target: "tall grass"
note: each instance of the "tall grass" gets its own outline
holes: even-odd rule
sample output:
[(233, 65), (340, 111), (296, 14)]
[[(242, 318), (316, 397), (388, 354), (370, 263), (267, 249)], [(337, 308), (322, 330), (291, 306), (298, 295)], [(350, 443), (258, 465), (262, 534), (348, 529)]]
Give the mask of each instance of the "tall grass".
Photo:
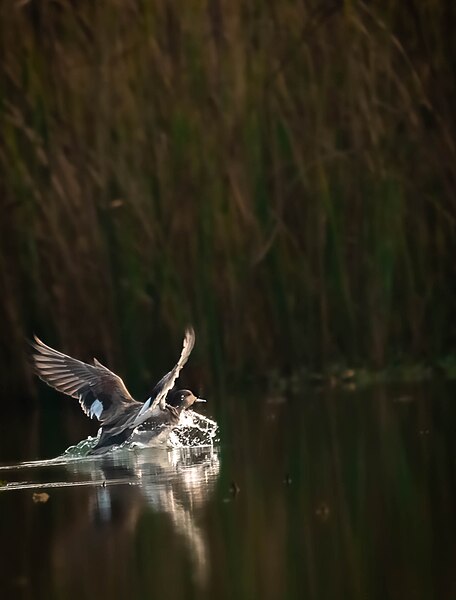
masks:
[(400, 355), (427, 358), (451, 351), (455, 342), (454, 314), (455, 304), (455, 43), (451, 34), (456, 12), (452, 2), (301, 2), (297, 0), (257, 3), (211, 0), (206, 3), (133, 0), (73, 3), (49, 1), (1, 4), (0, 155), (2, 208), (0, 254), (1, 355), (5, 387), (14, 389), (27, 373), (24, 338), (34, 330), (62, 348), (85, 357), (94, 352), (114, 366), (123, 364), (137, 382), (154, 375), (176, 355), (184, 323), (193, 322), (199, 334), (193, 376), (199, 386), (237, 374), (261, 373), (270, 368), (288, 369), (303, 363), (317, 366), (334, 359), (382, 364)]

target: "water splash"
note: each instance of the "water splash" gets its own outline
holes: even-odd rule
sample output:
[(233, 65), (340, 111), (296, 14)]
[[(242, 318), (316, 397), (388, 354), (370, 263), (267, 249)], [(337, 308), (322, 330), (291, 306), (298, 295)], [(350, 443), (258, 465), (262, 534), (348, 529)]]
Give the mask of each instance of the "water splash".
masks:
[(91, 449), (95, 446), (98, 440), (98, 436), (94, 437), (90, 436), (87, 439), (81, 440), (78, 444), (68, 447), (62, 454), (59, 458), (79, 458), (86, 457)]
[[(166, 425), (153, 427), (139, 426), (130, 439), (120, 446), (114, 450), (135, 450), (139, 448), (156, 447), (179, 448), (192, 448), (212, 446), (219, 441), (219, 428), (217, 422), (205, 416), (190, 410), (181, 413), (178, 425), (172, 428)], [(67, 448), (60, 458), (71, 459), (86, 457), (91, 449), (97, 444), (98, 437), (89, 437), (76, 444)]]
[[(181, 414), (179, 424), (173, 428), (161, 426), (147, 430), (139, 427), (130, 439), (121, 446), (116, 447), (113, 451), (123, 450), (130, 451), (135, 451), (139, 448), (149, 448), (159, 447), (173, 449), (200, 448), (213, 447), (219, 440), (219, 428), (217, 422), (190, 409)], [(95, 446), (99, 438), (90, 436), (75, 445), (70, 446), (60, 456), (50, 459), (23, 462), (12, 465), (0, 465), (0, 472), (5, 471), (62, 465), (82, 459), (95, 461), (100, 457), (87, 455)]]
[(191, 410), (187, 410), (181, 416), (178, 426), (173, 429), (170, 434), (167, 441), (168, 446), (174, 448), (182, 448), (212, 446), (219, 441), (218, 435), (219, 431), (218, 424), (213, 420)]

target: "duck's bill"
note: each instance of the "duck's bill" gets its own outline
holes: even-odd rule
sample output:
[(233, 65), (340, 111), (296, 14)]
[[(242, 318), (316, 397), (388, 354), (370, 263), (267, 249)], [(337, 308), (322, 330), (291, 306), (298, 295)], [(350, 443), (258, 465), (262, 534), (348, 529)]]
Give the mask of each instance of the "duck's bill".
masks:
[(205, 399), (201, 398), (198, 398), (194, 401), (196, 402), (205, 403), (208, 401)]

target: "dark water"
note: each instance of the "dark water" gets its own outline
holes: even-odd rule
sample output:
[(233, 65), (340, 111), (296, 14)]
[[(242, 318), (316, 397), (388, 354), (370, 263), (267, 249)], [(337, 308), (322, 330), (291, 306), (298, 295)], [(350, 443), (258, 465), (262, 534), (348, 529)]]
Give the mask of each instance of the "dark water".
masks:
[[(290, 400), (254, 397), (218, 399), (216, 416), (221, 426), (221, 444), (213, 449), (147, 450), (117, 454), (103, 459), (37, 468), (0, 472), (2, 481), (49, 484), (46, 488), (0, 492), (0, 525), (2, 548), (0, 567), (0, 597), (40, 599), (185, 598), (435, 599), (456, 598), (456, 474), (455, 451), (456, 406), (454, 386), (436, 385), (394, 386), (363, 391), (309, 392)], [(4, 463), (51, 457), (94, 430), (74, 408), (54, 396), (42, 411), (23, 416), (12, 412), (1, 423), (0, 460)], [(49, 493), (47, 503), (33, 503), (32, 493)]]

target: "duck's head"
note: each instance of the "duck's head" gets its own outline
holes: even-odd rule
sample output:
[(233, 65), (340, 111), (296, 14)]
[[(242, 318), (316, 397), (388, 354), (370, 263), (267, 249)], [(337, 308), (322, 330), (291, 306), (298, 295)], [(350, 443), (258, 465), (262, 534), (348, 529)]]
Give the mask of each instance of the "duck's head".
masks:
[(166, 403), (176, 408), (180, 412), (189, 408), (195, 403), (200, 402), (207, 402), (204, 399), (196, 397), (190, 390), (183, 389), (181, 390), (176, 390), (169, 393)]

